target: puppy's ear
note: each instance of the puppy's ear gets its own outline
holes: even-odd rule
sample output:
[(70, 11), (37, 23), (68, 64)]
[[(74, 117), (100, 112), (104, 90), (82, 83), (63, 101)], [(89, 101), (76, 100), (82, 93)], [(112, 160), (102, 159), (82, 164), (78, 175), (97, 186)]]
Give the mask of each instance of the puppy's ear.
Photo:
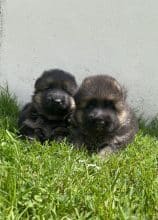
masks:
[(39, 91), (40, 90), (44, 87), (45, 83), (45, 79), (46, 71), (44, 71), (42, 75), (38, 78), (37, 79), (34, 85), (35, 91)]
[(124, 102), (126, 100), (127, 96), (127, 88), (126, 90), (125, 86), (123, 86), (115, 79), (113, 79), (113, 83), (115, 87), (116, 87), (118, 92), (121, 96), (121, 98)]
[(126, 101), (127, 95), (127, 88), (126, 90), (125, 86), (122, 86), (121, 90), (122, 88), (122, 95), (123, 101)]
[(34, 85), (35, 90), (38, 91), (41, 86), (41, 77), (37, 79)]
[(82, 85), (87, 86), (85, 87), (89, 87), (91, 85), (92, 81), (90, 77), (88, 77), (84, 79)]

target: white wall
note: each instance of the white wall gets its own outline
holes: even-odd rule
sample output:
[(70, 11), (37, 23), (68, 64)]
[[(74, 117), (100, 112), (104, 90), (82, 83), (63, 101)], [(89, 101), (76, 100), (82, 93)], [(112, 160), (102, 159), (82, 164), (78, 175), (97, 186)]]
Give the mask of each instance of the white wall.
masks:
[(47, 0), (43, 1), (37, 0), (9, 0), (4, 3), (5, 8), (4, 21), (5, 34), (3, 41), (0, 77), (1, 85), (6, 79), (12, 91), (16, 93), (20, 102), (24, 103), (30, 99), (33, 89), (34, 80), (46, 69), (57, 67), (74, 73), (79, 83), (87, 75), (104, 73), (113, 75), (129, 89), (129, 100), (138, 109), (145, 112), (146, 116), (154, 116), (158, 111), (158, 18), (158, 0), (91, 0)]

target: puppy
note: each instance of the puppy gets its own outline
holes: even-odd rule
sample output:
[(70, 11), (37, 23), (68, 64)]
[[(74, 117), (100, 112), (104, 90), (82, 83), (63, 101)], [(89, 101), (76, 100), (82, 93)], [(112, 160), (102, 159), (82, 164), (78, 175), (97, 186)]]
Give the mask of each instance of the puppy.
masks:
[(73, 96), (76, 92), (77, 88), (77, 84), (75, 78), (71, 74), (59, 69), (52, 69), (54, 70), (45, 71), (42, 76), (37, 79), (35, 83), (35, 90), (32, 98), (32, 102), (27, 104), (22, 110), (19, 117), (19, 127), (20, 133), (24, 136), (26, 136), (31, 139), (35, 138), (43, 142), (46, 140), (59, 140), (67, 136), (68, 132), (68, 128), (69, 120), (71, 114), (75, 108), (75, 104)]
[(72, 120), (70, 140), (78, 147), (84, 146), (91, 152), (98, 152), (102, 156), (114, 152), (123, 147), (124, 147), (133, 140), (136, 133), (138, 129), (138, 124), (133, 112), (126, 102), (126, 92), (123, 87), (119, 84), (117, 80), (110, 76), (106, 75), (97, 75), (88, 77), (84, 80), (74, 98), (75, 98), (76, 108), (73, 114)]

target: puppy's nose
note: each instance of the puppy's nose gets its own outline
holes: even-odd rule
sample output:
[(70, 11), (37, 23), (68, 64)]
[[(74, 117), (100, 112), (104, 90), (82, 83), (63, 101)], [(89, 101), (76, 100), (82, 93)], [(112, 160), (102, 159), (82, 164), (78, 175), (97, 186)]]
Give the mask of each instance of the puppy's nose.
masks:
[(101, 118), (96, 118), (94, 121), (96, 125), (101, 127), (105, 125), (105, 121)]
[(62, 100), (58, 98), (59, 99), (54, 99), (54, 102), (58, 104), (61, 104), (62, 102)]
[(98, 124), (103, 125), (105, 124), (105, 121), (102, 119), (97, 119)]
[(98, 111), (100, 110), (93, 112), (91, 112), (91, 114), (89, 116), (91, 120), (95, 120), (102, 121), (103, 120), (103, 116), (102, 111)]
[(104, 125), (105, 123), (105, 122), (102, 116), (101, 115), (97, 115), (91, 114), (89, 117), (91, 121), (92, 121), (97, 124)]
[(67, 108), (67, 104), (68, 105), (65, 99), (66, 98), (57, 98), (54, 100), (54, 104), (58, 107), (63, 109)]

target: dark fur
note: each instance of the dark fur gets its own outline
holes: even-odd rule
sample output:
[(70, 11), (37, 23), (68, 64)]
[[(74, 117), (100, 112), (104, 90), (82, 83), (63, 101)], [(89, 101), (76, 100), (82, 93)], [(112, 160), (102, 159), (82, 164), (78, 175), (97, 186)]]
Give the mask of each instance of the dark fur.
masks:
[(71, 133), (71, 141), (79, 147), (84, 146), (91, 152), (97, 152), (102, 155), (116, 151), (121, 148), (125, 146), (133, 140), (136, 133), (138, 129), (137, 121), (131, 109), (126, 102), (126, 92), (124, 88), (113, 78), (109, 76), (105, 75), (98, 75), (94, 76), (88, 77), (84, 80), (75, 96), (76, 108), (73, 115)]
[(37, 79), (35, 83), (35, 89), (34, 94), (32, 98), (32, 102), (27, 104), (22, 110), (19, 117), (19, 127), (20, 133), (24, 136), (26, 136), (31, 139), (35, 138), (43, 142), (46, 140), (60, 139), (66, 137), (68, 133), (69, 118), (71, 114), (75, 107), (75, 103), (73, 97), (77, 89), (77, 85), (74, 77), (70, 74), (61, 70), (55, 69), (53, 70), (45, 71), (42, 76)]

